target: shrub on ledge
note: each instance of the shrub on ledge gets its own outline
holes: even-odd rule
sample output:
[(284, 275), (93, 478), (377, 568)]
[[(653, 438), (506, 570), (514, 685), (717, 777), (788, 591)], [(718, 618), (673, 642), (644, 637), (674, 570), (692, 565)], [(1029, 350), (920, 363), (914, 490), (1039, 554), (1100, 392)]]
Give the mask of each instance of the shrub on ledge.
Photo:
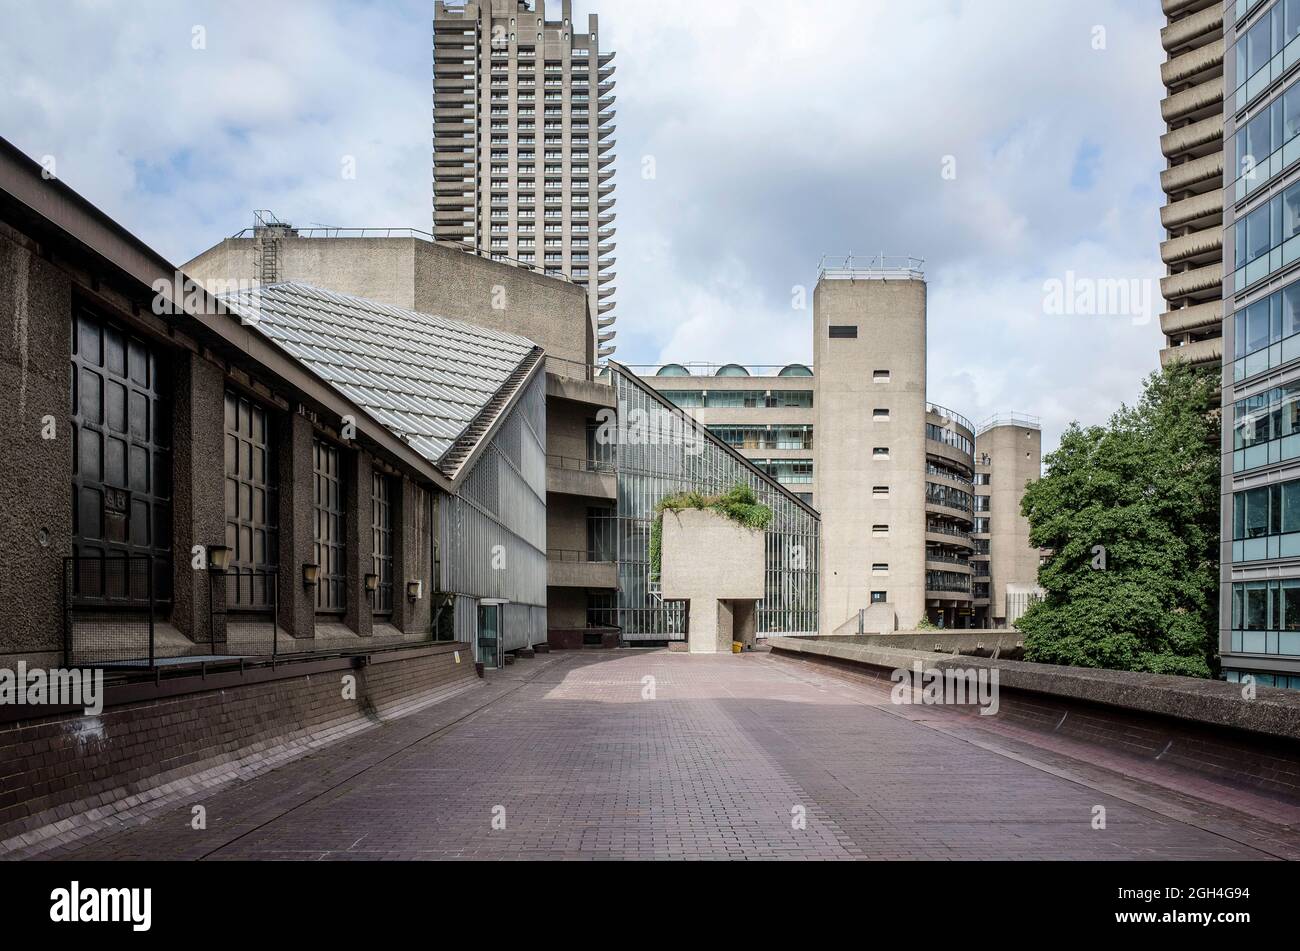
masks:
[(766, 530), (771, 523), (773, 516), (772, 509), (761, 503), (753, 489), (739, 482), (725, 494), (716, 496), (707, 496), (697, 491), (684, 492), (665, 497), (656, 506), (650, 541), (651, 581), (660, 580), (662, 565), (663, 516), (666, 511), (679, 512), (689, 510), (712, 511), (748, 528), (760, 531)]

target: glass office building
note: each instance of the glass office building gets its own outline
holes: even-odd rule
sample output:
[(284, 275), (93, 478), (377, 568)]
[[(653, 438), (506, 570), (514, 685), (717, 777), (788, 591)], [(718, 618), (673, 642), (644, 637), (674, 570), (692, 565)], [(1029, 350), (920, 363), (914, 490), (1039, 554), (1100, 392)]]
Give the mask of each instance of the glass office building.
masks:
[(1227, 190), (1223, 207), (1225, 288), (1222, 305), (1224, 344), (1224, 417), (1220, 639), (1223, 676), (1232, 683), (1251, 676), (1259, 685), (1300, 688), (1300, 241), (1292, 239), (1300, 230), (1300, 70), (1300, 0), (1243, 0), (1224, 8), (1224, 135)]

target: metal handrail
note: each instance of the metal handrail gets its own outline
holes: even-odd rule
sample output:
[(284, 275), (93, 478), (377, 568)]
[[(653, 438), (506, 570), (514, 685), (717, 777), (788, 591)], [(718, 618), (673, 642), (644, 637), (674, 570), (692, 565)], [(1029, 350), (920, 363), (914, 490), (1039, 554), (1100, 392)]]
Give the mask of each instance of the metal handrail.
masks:
[(595, 553), (585, 550), (547, 549), (547, 555), (548, 561), (572, 564), (616, 564), (616, 559), (609, 554)]
[(1011, 412), (995, 414), (984, 420), (975, 431), (977, 435), (982, 435), (989, 430), (1001, 426), (1012, 425), (1035, 430), (1042, 430), (1042, 421), (1040, 417)]
[(797, 362), (779, 365), (695, 362), (677, 363), (670, 363), (650, 365), (627, 365), (628, 369), (642, 377), (656, 377), (659, 371), (668, 367), (677, 366), (687, 370), (690, 377), (663, 377), (662, 379), (712, 378), (721, 379), (745, 379), (745, 377), (718, 377), (716, 372), (726, 367), (737, 366), (745, 369), (752, 378), (771, 378), (812, 381), (813, 377), (798, 376), (780, 377), (780, 372), (792, 368), (805, 368), (815, 373), (814, 365)]
[[(409, 237), (515, 267), (558, 279), (571, 285), (578, 286), (576, 282), (561, 273), (548, 270), (538, 265), (520, 261), (460, 242), (452, 242), (438, 239), (431, 234), (414, 228), (362, 228), (328, 227), (296, 228), (284, 223), (285, 233), (277, 237), (283, 240), (299, 238), (312, 239), (347, 238), (396, 238)], [(233, 235), (232, 239), (253, 239), (261, 228), (247, 228)]]
[(567, 471), (593, 472), (609, 474), (613, 474), (616, 470), (614, 463), (600, 460), (575, 458), (547, 454), (547, 467)]
[(962, 426), (973, 434), (976, 434), (976, 429), (969, 419), (954, 411), (940, 405), (931, 403), (927, 403), (927, 411)]
[(936, 523), (927, 523), (926, 528), (926, 533), (937, 534), (941, 534), (961, 538), (967, 541), (973, 541), (971, 533), (952, 528), (944, 527)]
[(912, 256), (890, 256), (883, 253), (863, 258), (850, 253), (846, 256), (823, 255), (818, 267), (819, 276), (830, 279), (909, 279), (924, 280), (925, 259)]
[[(62, 583), (65, 667), (73, 667), (75, 650), (74, 635), (74, 616), (78, 609), (117, 611), (133, 609), (147, 611), (148, 667), (154, 667), (156, 658), (155, 614), (157, 607), (154, 572), (155, 557), (151, 554), (139, 555), (122, 552), (95, 556), (68, 556), (63, 558), (63, 574)], [(80, 589), (87, 579), (79, 569), (86, 564), (102, 566), (97, 578), (102, 594), (87, 594)], [(111, 581), (103, 566), (120, 563), (123, 569), (121, 581), (128, 587), (125, 593), (115, 596), (110, 590)], [(135, 576), (131, 570), (132, 563), (144, 563), (144, 593), (136, 593), (131, 583)], [(112, 659), (104, 659), (97, 666), (114, 663)]]

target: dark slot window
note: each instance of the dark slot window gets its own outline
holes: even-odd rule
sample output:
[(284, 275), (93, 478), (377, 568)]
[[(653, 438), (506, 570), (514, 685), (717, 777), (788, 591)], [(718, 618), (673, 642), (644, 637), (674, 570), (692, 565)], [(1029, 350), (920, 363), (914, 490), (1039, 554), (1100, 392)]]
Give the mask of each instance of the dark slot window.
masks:
[(315, 558), (319, 569), (316, 602), (317, 612), (342, 615), (346, 609), (346, 549), (340, 451), (335, 447), (317, 440), (314, 445)]
[(858, 326), (830, 326), (830, 339), (857, 339), (858, 335)]
[(373, 475), (372, 498), (373, 572), (379, 580), (373, 603), (375, 614), (391, 615), (393, 608), (393, 564), (391, 495), (393, 479), (377, 473)]

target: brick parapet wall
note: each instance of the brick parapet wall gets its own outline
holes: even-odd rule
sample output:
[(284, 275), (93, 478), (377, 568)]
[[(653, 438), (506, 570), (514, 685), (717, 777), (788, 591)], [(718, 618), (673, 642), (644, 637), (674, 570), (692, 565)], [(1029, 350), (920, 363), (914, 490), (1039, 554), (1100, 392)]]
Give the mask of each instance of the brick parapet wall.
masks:
[[(0, 855), (70, 830), (89, 815), (99, 820), (121, 804), (151, 797), (151, 792), (194, 776), (231, 776), (233, 763), (255, 768), (260, 756), (283, 760), (290, 751), (305, 752), (474, 684), (475, 670), (469, 645), (446, 644), (371, 656), (359, 666), (357, 658), (339, 658), (165, 680), (157, 684), (129, 684), (106, 688), (106, 707), (98, 717), (70, 711), (0, 725)], [(344, 697), (344, 677), (355, 676), (355, 700)]]
[[(995, 720), (1097, 746), (1135, 759), (1185, 769), (1234, 787), (1253, 789), (1300, 802), (1300, 744), (1293, 735), (1300, 726), (1300, 697), (1289, 691), (1259, 687), (1257, 699), (1245, 700), (1236, 685), (1159, 675), (1070, 668), (836, 643), (830, 640), (779, 638), (769, 641), (776, 656), (817, 665), (845, 677), (893, 689), (892, 671), (909, 670), (919, 661), (925, 669), (999, 670), (999, 709)], [(976, 707), (946, 708), (978, 717)]]

